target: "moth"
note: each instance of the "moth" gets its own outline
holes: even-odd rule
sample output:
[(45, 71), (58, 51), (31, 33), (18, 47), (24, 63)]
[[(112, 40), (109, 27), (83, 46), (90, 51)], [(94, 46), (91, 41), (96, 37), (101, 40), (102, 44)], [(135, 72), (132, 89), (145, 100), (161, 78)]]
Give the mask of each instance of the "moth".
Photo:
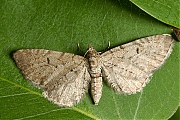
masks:
[(54, 103), (62, 107), (70, 107), (80, 102), (80, 100), (84, 98), (85, 93), (90, 89), (92, 98), (95, 105), (97, 105), (102, 95), (102, 79), (116, 92), (120, 93), (129, 94), (134, 94), (141, 91), (144, 86), (149, 82), (154, 71), (158, 69), (162, 65), (172, 52), (173, 46), (173, 38), (168, 34), (161, 34), (163, 35), (158, 35), (142, 38), (126, 44), (116, 47), (105, 52), (101, 54), (95, 50), (92, 46), (89, 46), (86, 56), (84, 57), (70, 53), (60, 52), (50, 50), (38, 49), (24, 49), (16, 51), (13, 55), (15, 61), (17, 65), (20, 69), (25, 78), (27, 79), (39, 88), (43, 89), (43, 96)]

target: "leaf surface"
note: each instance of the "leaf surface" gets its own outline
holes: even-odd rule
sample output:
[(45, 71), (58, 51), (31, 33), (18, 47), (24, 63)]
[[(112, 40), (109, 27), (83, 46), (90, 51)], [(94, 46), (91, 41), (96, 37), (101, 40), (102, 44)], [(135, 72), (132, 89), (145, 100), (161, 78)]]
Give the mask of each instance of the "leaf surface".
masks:
[(152, 1), (146, 0), (129, 0), (132, 2), (147, 13), (154, 17), (155, 18), (165, 23), (175, 27), (180, 28), (180, 9), (179, 5), (180, 1), (178, 0), (164, 0), (166, 1), (162, 0), (150, 0)]
[[(178, 54), (180, 45), (176, 42), (172, 53), (165, 64), (161, 68), (161, 69), (155, 72), (152, 79), (148, 85), (144, 88), (142, 92), (132, 95), (127, 95), (117, 94), (104, 83), (102, 97), (98, 106), (93, 105), (90, 95), (87, 93), (86, 97), (77, 105), (71, 108), (61, 108), (53, 104), (47, 100), (40, 94), (43, 92), (35, 87), (23, 78), (12, 57), (12, 53), (19, 49), (32, 48), (40, 48), (72, 53), (84, 56), (89, 43), (100, 52), (107, 48), (109, 40), (111, 43), (111, 48), (134, 40), (139, 38), (157, 34), (169, 33), (173, 32), (167, 26), (145, 13), (133, 4), (126, 0), (100, 0), (96, 1), (80, 0), (76, 1), (72, 0), (67, 1), (65, 0), (25, 0), (14, 0), (10, 1), (2, 0), (0, 4), (0, 71), (0, 118), (3, 119), (60, 119), (131, 119), (168, 119), (177, 109), (179, 101), (178, 95), (179, 78), (179, 54)], [(79, 43), (81, 51), (77, 51), (77, 44)]]

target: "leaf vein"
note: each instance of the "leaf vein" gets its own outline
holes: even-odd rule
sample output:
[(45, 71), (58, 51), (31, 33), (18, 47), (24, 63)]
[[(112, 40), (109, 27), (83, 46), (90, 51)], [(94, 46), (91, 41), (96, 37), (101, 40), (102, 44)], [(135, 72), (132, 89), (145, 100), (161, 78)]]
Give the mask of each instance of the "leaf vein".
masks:
[[(7, 82), (13, 85), (21, 88), (29, 92), (30, 92), (29, 95), (30, 93), (34, 94), (40, 96), (41, 96), (43, 95), (35, 91), (33, 91), (29, 89), (14, 82), (8, 80), (4, 78), (0, 77), (0, 80)], [(85, 111), (76, 107), (72, 107), (73, 110), (83, 114), (94, 119), (99, 120), (101, 119), (91, 113)], [(29, 118), (31, 118), (42, 115), (55, 111), (60, 110), (65, 110), (63, 109), (55, 109), (57, 110), (53, 110), (48, 112), (35, 115), (31, 116), (29, 116), (22, 118), (16, 120), (19, 120)], [(6, 96), (2, 96), (5, 97), (14, 96), (12, 95), (8, 95)], [(16, 95), (22, 95), (23, 93), (21, 94), (13, 94)], [(27, 93), (24, 93), (24, 94), (28, 94)], [(2, 98), (1, 96), (0, 98)]]
[(16, 120), (21, 120), (29, 118), (34, 118), (35, 117), (44, 115), (55, 111), (62, 110), (60, 109), (56, 109), (54, 110), (53, 110), (39, 114), (34, 115), (21, 118), (15, 119)]
[(116, 107), (117, 114), (120, 120), (122, 120), (122, 119), (119, 112), (118, 107), (114, 94), (113, 95), (113, 100), (115, 104), (115, 109)]
[(35, 94), (41, 96), (43, 95), (35, 91), (29, 89), (14, 82), (8, 80), (1, 77), (0, 76), (0, 80), (7, 82), (13, 85), (21, 88), (25, 90), (31, 92), (29, 93)]
[(4, 98), (9, 97), (19, 96), (23, 95), (30, 94), (29, 92), (26, 93), (16, 94), (3, 96), (0, 96), (0, 98)]
[(137, 107), (135, 112), (133, 120), (134, 119), (135, 120), (136, 119), (139, 108), (142, 96), (143, 90), (140, 92), (140, 95), (138, 101)]
[(87, 112), (86, 112), (83, 110), (76, 107), (72, 107), (73, 110), (78, 111), (78, 112), (83, 114), (87, 116), (96, 120), (101, 120), (101, 119), (91, 113)]

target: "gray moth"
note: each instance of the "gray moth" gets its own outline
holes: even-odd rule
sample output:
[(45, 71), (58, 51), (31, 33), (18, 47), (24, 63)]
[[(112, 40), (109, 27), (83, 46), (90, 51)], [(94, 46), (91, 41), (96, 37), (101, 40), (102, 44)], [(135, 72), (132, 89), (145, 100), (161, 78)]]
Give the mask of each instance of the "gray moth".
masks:
[(92, 98), (95, 105), (97, 105), (102, 95), (102, 79), (116, 92), (120, 93), (129, 94), (134, 94), (141, 91), (144, 86), (149, 82), (154, 71), (158, 69), (162, 65), (172, 52), (173, 46), (173, 38), (168, 34), (164, 34), (160, 35), (156, 35), (143, 38), (134, 41), (111, 49), (101, 54), (95, 50), (91, 45), (87, 51), (86, 57), (84, 57), (70, 53), (61, 52), (49, 50), (39, 49), (24, 49), (16, 51), (13, 56), (17, 65), (26, 79), (27, 79), (39, 88), (43, 89), (43, 96), (54, 103), (62, 107), (69, 107), (74, 105), (78, 103), (83, 99), (86, 92), (90, 89)]

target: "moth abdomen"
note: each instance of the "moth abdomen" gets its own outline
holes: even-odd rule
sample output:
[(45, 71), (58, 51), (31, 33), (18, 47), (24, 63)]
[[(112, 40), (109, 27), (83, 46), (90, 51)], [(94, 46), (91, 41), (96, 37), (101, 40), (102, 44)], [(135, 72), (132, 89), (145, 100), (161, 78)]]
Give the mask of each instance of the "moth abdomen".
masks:
[(91, 95), (93, 99), (95, 105), (98, 105), (100, 99), (102, 95), (102, 77), (97, 77), (99, 78), (92, 78), (91, 81)]

